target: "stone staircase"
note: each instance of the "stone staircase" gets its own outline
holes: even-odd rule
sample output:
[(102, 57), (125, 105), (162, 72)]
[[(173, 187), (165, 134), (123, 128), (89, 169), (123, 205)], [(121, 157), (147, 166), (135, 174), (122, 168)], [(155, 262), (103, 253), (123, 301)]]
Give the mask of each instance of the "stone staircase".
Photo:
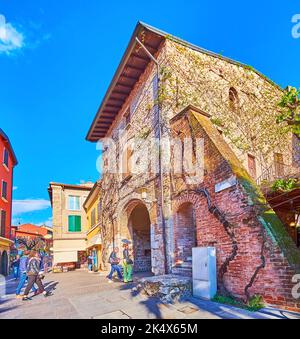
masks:
[(192, 262), (185, 262), (179, 265), (175, 265), (177, 266), (172, 267), (172, 274), (188, 277), (192, 277)]

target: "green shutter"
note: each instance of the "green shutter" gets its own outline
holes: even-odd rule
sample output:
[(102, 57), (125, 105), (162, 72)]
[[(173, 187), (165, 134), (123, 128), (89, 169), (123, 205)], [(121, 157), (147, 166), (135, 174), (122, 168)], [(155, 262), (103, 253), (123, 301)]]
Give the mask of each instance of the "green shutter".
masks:
[(69, 216), (68, 217), (68, 228), (69, 232), (81, 232), (81, 216), (77, 216), (71, 215)]
[(77, 232), (81, 232), (81, 216), (75, 216), (75, 231)]

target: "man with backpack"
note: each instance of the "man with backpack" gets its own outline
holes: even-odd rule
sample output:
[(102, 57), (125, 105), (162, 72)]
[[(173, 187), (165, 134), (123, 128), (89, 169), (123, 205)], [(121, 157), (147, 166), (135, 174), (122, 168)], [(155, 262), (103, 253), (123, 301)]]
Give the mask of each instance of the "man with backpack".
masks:
[[(16, 290), (16, 298), (20, 298), (24, 296), (20, 295), (22, 289), (28, 279), (27, 272), (27, 266), (29, 258), (28, 257), (29, 251), (24, 251), (21, 255), (19, 265), (19, 270), (20, 278), (19, 283)], [(32, 289), (32, 290), (36, 295), (37, 291), (37, 290), (33, 284)]]
[(22, 301), (26, 301), (31, 299), (27, 296), (34, 283), (36, 283), (38, 287), (38, 292), (43, 294), (45, 298), (51, 294), (45, 290), (41, 280), (40, 274), (40, 270), (41, 262), (38, 253), (35, 251), (31, 251), (29, 255), (29, 258), (26, 271), (27, 272), (28, 280), (28, 284), (24, 292), (24, 295)]
[(117, 247), (115, 247), (110, 255), (109, 260), (110, 265), (111, 263), (111, 270), (108, 276), (107, 276), (109, 284), (110, 283), (112, 283), (112, 279), (114, 272), (117, 272), (118, 278), (122, 281), (123, 279), (121, 269), (119, 265), (120, 261), (120, 259), (118, 256), (119, 248)]

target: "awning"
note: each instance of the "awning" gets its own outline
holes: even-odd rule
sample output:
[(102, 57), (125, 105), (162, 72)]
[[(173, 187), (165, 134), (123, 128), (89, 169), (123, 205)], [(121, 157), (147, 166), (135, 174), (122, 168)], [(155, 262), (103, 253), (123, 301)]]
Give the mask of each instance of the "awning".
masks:
[(87, 248), (89, 248), (96, 245), (101, 245), (102, 243), (101, 235), (99, 234), (96, 235), (92, 237), (93, 238), (87, 240)]

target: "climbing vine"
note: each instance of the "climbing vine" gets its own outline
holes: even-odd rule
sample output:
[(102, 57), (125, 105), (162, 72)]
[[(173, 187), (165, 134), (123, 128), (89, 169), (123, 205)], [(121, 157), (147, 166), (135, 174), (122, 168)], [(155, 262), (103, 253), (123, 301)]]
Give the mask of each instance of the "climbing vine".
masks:
[[(160, 94), (159, 99), (166, 121), (176, 113), (191, 103), (211, 115), (211, 121), (221, 130), (226, 141), (240, 154), (247, 153), (252, 153), (264, 168), (268, 168), (274, 149), (281, 153), (286, 154), (287, 148), (292, 147), (289, 141), (291, 130), (287, 124), (276, 124), (276, 118), (280, 113), (280, 108), (277, 104), (282, 94), (282, 90), (259, 75), (249, 66), (236, 66), (219, 58), (200, 53), (174, 42), (170, 37), (167, 45), (168, 57), (161, 70)], [(237, 103), (231, 105), (229, 92), (231, 88), (235, 90)]]
[(283, 95), (278, 105), (282, 109), (280, 113), (277, 117), (276, 120), (278, 124), (284, 122), (288, 124), (291, 128), (292, 132), (300, 138), (300, 87), (298, 90), (294, 87), (288, 86)]

